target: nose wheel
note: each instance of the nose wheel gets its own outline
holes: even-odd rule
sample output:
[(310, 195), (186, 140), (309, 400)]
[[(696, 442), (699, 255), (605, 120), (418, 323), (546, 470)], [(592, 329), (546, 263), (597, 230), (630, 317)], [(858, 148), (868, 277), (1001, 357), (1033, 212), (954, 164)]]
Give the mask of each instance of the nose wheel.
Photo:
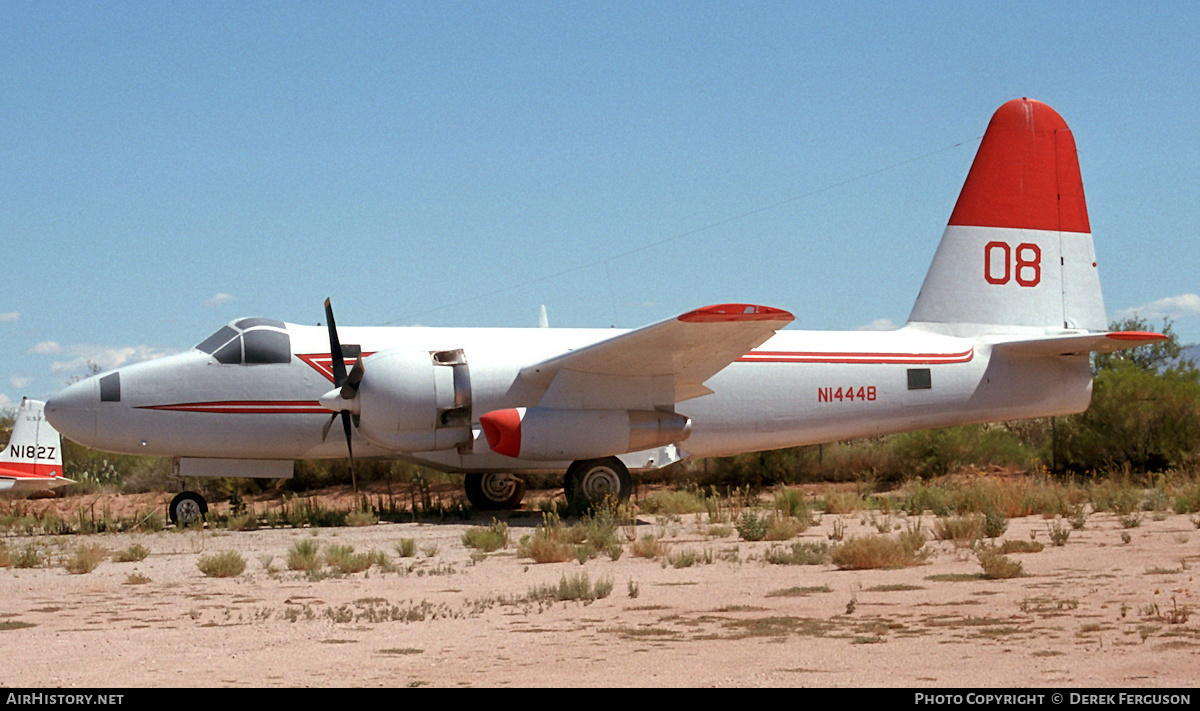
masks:
[(198, 493), (185, 491), (174, 497), (168, 507), (168, 518), (171, 523), (178, 526), (186, 526), (204, 517), (208, 511), (208, 507), (204, 498)]

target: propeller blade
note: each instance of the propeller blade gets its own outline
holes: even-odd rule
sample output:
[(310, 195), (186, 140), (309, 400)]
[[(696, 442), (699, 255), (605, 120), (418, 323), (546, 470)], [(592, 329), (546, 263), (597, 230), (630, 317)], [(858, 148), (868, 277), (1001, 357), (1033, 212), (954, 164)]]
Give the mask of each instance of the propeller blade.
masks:
[(327, 440), (328, 433), (334, 421), (338, 418), (338, 414), (336, 411), (323, 427), (321, 442), (323, 443)]
[(330, 341), (330, 348), (335, 387), (341, 387), (347, 378), (347, 374), (342, 350), (338, 336), (330, 300), (328, 297), (325, 302), (325, 309)]
[(365, 372), (361, 354), (360, 354), (341, 388), (340, 394), (343, 399), (353, 399), (356, 395), (361, 381)]
[(343, 410), (341, 416), (345, 433), (349, 458), (349, 463), (352, 480), (352, 488), (357, 495), (357, 489), (356, 478), (354, 468), (354, 461), (351, 440), (351, 416), (349, 411)]

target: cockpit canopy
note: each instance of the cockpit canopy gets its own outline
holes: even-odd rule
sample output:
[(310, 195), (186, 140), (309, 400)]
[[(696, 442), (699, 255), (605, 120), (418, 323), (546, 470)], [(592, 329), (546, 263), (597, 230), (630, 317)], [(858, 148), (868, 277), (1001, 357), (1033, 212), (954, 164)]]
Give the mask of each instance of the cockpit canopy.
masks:
[(222, 364), (253, 364), (290, 363), (292, 354), (289, 337), (284, 322), (263, 318), (243, 318), (225, 326), (196, 346), (198, 350), (211, 355)]

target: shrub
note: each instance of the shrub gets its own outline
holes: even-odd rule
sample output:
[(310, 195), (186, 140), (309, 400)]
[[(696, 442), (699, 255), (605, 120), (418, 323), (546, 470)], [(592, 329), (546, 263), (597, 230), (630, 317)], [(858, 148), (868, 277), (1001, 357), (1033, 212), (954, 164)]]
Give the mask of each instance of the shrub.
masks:
[(564, 574), (557, 585), (544, 585), (536, 587), (530, 592), (529, 597), (536, 600), (550, 600), (567, 601), (571, 600), (589, 602), (606, 597), (612, 592), (613, 584), (611, 579), (605, 578), (597, 581), (593, 584), (586, 573), (581, 573), (576, 575), (568, 576)]
[(943, 516), (949, 513), (946, 489), (940, 485), (914, 481), (905, 486), (902, 509), (911, 515), (918, 516), (927, 510), (938, 516)]
[(1036, 541), (1005, 540), (999, 548), (999, 552), (1003, 554), (1016, 553), (1026, 553), (1041, 552), (1044, 548), (1043, 544)]
[(416, 552), (416, 543), (415, 539), (407, 538), (402, 538), (394, 547), (400, 557), (406, 558), (415, 556)]
[(1053, 525), (1047, 524), (1049, 535), (1054, 546), (1062, 547), (1068, 540), (1070, 536), (1071, 530), (1062, 525), (1062, 521), (1055, 521)]
[(318, 555), (319, 545), (316, 540), (306, 538), (297, 541), (292, 545), (287, 554), (287, 565), (290, 570), (312, 571), (320, 568), (321, 562)]
[(971, 546), (983, 536), (985, 527), (984, 515), (975, 514), (961, 516), (940, 516), (934, 525), (933, 534), (937, 540), (953, 540), (956, 546), (965, 547)]
[(1200, 454), (1200, 372), (1193, 369), (1145, 370), (1128, 363), (1118, 363), (1114, 368), (1102, 370), (1094, 379), (1091, 405), (1084, 413), (1062, 419), (1058, 431), (1058, 446), (1067, 467), (1077, 471), (1095, 471), (1114, 466), (1127, 465), (1136, 471), (1157, 471), (1172, 467), (1183, 467), (1195, 462)]
[(830, 561), (830, 545), (823, 542), (801, 541), (792, 544), (789, 550), (775, 545), (764, 554), (764, 559), (769, 563), (780, 565), (817, 565), (826, 563)]
[(758, 514), (753, 511), (747, 510), (740, 515), (735, 527), (742, 539), (748, 541), (759, 541), (764, 539), (767, 533), (767, 516)]
[(82, 543), (77, 546), (74, 555), (64, 562), (64, 566), (71, 574), (83, 574), (92, 572), (108, 554), (100, 544), (92, 544)]
[(928, 539), (923, 527), (921, 520), (917, 519), (915, 523), (910, 522), (904, 531), (900, 532), (898, 539), (901, 544), (907, 549), (917, 553), (923, 548)]
[(1023, 576), (1023, 568), (1022, 564), (1009, 558), (992, 548), (985, 548), (978, 551), (978, 560), (983, 569), (984, 576), (989, 579), (1005, 579)]
[(351, 574), (361, 572), (368, 569), (373, 563), (373, 556), (369, 553), (355, 553), (352, 545), (331, 544), (326, 547), (325, 554), (325, 560), (328, 565), (343, 574)]
[(866, 507), (861, 496), (854, 492), (842, 490), (843, 491), (827, 491), (823, 497), (826, 513), (833, 514), (847, 514)]
[(764, 540), (777, 541), (789, 540), (797, 536), (807, 528), (807, 524), (800, 519), (788, 517), (770, 517), (767, 523)]
[(810, 519), (810, 511), (804, 494), (798, 490), (785, 487), (775, 495), (775, 508), (780, 516), (794, 518), (802, 522), (807, 526)]
[(479, 550), (486, 553), (507, 547), (509, 540), (508, 524), (493, 519), (492, 523), (486, 527), (473, 527), (467, 530), (462, 536), (462, 541), (465, 546)]
[(518, 545), (518, 556), (531, 559), (537, 563), (563, 562), (575, 556), (575, 547), (587, 539), (587, 526), (579, 525), (568, 528), (563, 525), (558, 514), (552, 511), (543, 514), (543, 523), (538, 526), (533, 534), (523, 537)]
[(678, 491), (665, 490), (655, 492), (640, 501), (640, 508), (648, 514), (683, 514), (702, 513), (708, 510), (707, 499), (703, 494), (697, 491)]
[(371, 509), (359, 509), (346, 514), (345, 519), (345, 525), (352, 527), (359, 527), (372, 526), (380, 522), (378, 517)]
[(711, 550), (706, 549), (704, 553), (697, 553), (694, 549), (688, 548), (668, 556), (667, 562), (673, 567), (677, 569), (691, 567), (697, 563), (710, 564), (715, 560)]
[(12, 557), (12, 566), (16, 568), (33, 568), (41, 565), (45, 562), (45, 557), (41, 549), (34, 543), (30, 542)]
[(984, 535), (988, 538), (997, 538), (1005, 532), (1008, 526), (1008, 521), (1005, 516), (993, 510), (989, 510), (984, 513), (983, 529)]
[(197, 564), (200, 570), (205, 576), (221, 578), (235, 577), (243, 573), (246, 567), (246, 561), (242, 555), (236, 551), (226, 551), (201, 557)]
[(114, 562), (138, 562), (143, 560), (148, 556), (150, 552), (146, 547), (139, 544), (132, 544), (128, 547), (113, 554), (113, 558)]
[(842, 569), (867, 569), (904, 567), (918, 564), (924, 560), (925, 556), (904, 541), (878, 535), (852, 538), (835, 547), (831, 554), (831, 563)]
[(632, 555), (636, 557), (646, 558), (651, 560), (666, 555), (670, 545), (661, 541), (661, 539), (650, 535), (646, 535), (631, 544), (630, 550)]
[(536, 563), (548, 563), (563, 562), (570, 559), (573, 555), (573, 547), (570, 543), (552, 538), (535, 534), (535, 535), (523, 538), (518, 545), (518, 557), (531, 559)]

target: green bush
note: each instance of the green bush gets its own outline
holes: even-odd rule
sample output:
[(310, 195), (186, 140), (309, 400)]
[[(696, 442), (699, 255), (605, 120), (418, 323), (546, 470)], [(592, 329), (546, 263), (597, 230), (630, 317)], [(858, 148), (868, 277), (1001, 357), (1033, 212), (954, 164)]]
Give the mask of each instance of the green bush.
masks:
[(745, 510), (741, 515), (735, 525), (735, 527), (742, 539), (748, 541), (758, 541), (762, 540), (766, 537), (768, 529), (768, 516), (764, 514), (758, 514), (749, 510)]
[(222, 578), (229, 577), (236, 577), (244, 572), (246, 564), (244, 557), (236, 551), (228, 551), (204, 556), (197, 563), (199, 569), (205, 576)]
[[(1168, 340), (1109, 354), (1096, 354), (1093, 358), (1094, 381), (1091, 405), (1086, 412), (1064, 420), (1060, 428), (1059, 447), (1066, 465), (1074, 471), (1092, 473), (1115, 468), (1137, 471), (1159, 471), (1171, 467), (1189, 467), (1200, 463), (1200, 371), (1191, 362), (1180, 362), (1181, 346), (1169, 320), (1165, 320), (1160, 330)], [(1143, 331), (1154, 330), (1146, 320), (1135, 317), (1109, 324), (1112, 331)]]

